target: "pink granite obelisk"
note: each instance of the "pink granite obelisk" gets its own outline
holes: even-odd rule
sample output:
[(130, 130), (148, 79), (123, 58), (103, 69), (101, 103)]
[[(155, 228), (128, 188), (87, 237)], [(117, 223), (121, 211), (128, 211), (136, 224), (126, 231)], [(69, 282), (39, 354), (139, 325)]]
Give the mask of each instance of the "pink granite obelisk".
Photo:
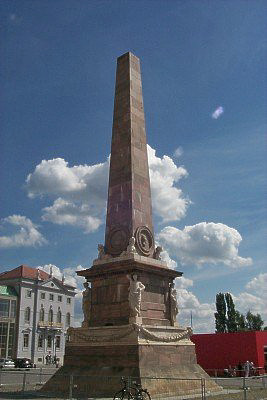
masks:
[(109, 183), (106, 224), (105, 247), (106, 253), (117, 256), (126, 250), (130, 238), (135, 236), (135, 246), (138, 253), (144, 256), (153, 256), (154, 250), (154, 243), (152, 217), (151, 196), (147, 152), (147, 148), (141, 78), (140, 63), (139, 59), (131, 53), (127, 53), (118, 58), (117, 65), (113, 123)]

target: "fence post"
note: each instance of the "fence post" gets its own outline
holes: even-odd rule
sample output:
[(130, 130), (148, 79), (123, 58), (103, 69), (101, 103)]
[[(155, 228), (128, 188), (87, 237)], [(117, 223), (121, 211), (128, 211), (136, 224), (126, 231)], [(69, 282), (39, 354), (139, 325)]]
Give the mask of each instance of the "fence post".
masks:
[(42, 384), (42, 367), (40, 367), (39, 376), (39, 383)]
[(247, 400), (247, 391), (246, 382), (246, 378), (244, 374), (243, 381), (243, 388), (244, 400)]
[(69, 389), (69, 399), (72, 400), (73, 390), (73, 374), (70, 374), (70, 379), (69, 386), (70, 384)]
[(26, 371), (24, 371), (23, 379), (22, 392), (25, 392), (26, 384)]
[(200, 379), (201, 383), (201, 400), (204, 400), (204, 396), (203, 383), (203, 378)]
[[(264, 375), (262, 378), (263, 389), (264, 388), (265, 390), (266, 386), (266, 379)], [(1, 378), (0, 380), (0, 385), (1, 383)]]

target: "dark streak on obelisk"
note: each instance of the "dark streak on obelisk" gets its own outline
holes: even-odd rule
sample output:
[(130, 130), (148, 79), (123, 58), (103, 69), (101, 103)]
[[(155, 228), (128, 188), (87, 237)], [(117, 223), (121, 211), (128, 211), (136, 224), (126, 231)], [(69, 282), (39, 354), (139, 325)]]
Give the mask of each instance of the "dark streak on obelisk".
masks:
[(145, 256), (153, 256), (154, 247), (150, 185), (147, 155), (147, 149), (141, 78), (140, 65), (139, 59), (131, 53), (127, 53), (118, 58), (117, 65), (113, 124), (110, 168), (105, 243), (105, 252), (115, 256), (126, 250), (130, 237), (134, 236), (136, 249), (139, 254)]

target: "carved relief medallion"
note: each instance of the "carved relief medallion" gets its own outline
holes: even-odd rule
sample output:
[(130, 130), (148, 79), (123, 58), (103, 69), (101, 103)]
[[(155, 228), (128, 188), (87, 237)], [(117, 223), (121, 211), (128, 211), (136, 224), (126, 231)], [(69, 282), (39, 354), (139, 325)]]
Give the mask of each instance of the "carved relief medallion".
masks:
[(154, 248), (154, 239), (151, 231), (146, 226), (142, 226), (137, 228), (135, 234), (136, 242), (136, 246), (142, 255), (147, 256), (151, 255), (152, 252), (153, 254)]
[(106, 243), (106, 253), (112, 254), (113, 255), (117, 255), (121, 254), (122, 251), (126, 250), (129, 240), (129, 234), (127, 228), (120, 226), (114, 228), (109, 232)]

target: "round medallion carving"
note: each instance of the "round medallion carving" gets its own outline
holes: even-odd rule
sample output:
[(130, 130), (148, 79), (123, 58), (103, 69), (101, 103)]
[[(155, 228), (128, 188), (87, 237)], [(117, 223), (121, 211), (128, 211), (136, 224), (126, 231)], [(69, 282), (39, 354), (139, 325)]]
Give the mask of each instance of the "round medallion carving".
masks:
[(106, 243), (106, 252), (113, 255), (119, 255), (122, 251), (126, 250), (128, 244), (129, 238), (129, 234), (127, 229), (123, 227), (119, 226), (114, 228), (109, 232)]
[(142, 226), (137, 228), (135, 234), (136, 242), (136, 246), (142, 255), (149, 256), (154, 250), (154, 240), (152, 232), (146, 226)]

